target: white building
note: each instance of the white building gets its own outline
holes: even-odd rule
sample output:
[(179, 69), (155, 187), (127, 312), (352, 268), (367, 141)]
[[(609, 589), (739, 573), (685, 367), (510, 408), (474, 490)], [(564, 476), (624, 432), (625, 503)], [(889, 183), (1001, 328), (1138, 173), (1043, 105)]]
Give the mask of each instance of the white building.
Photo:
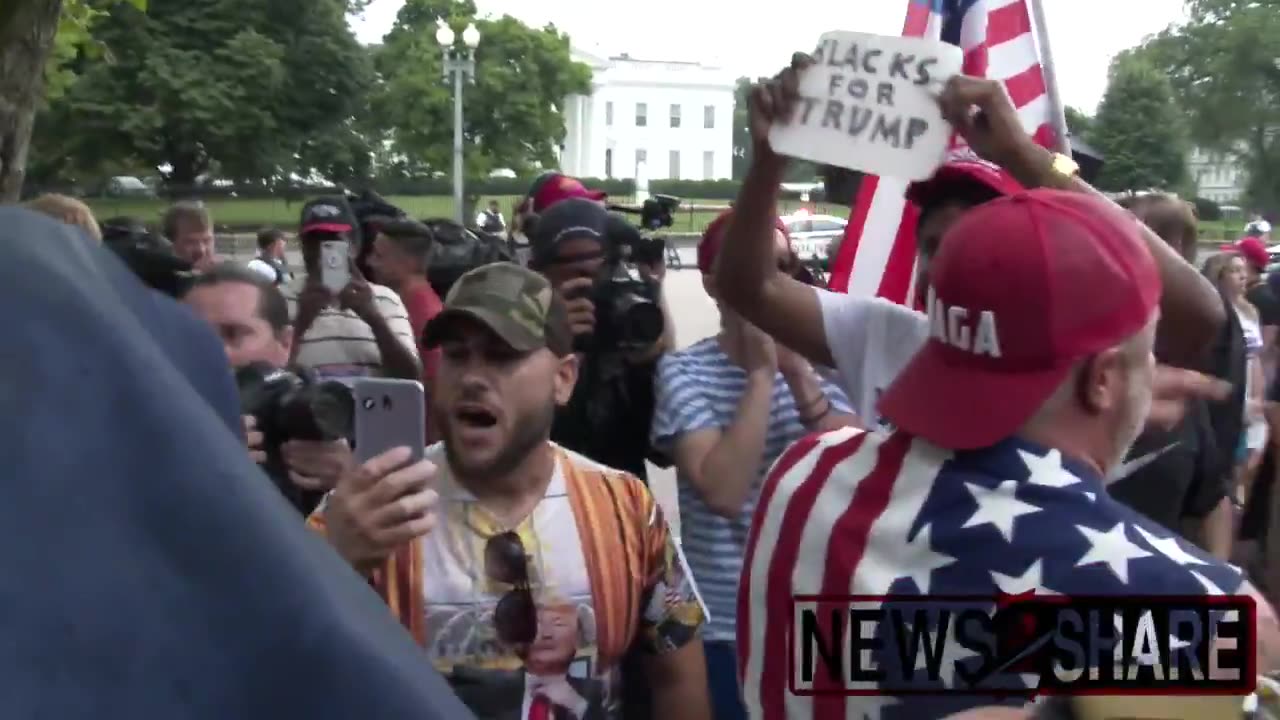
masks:
[(562, 146), (560, 171), (576, 177), (637, 178), (637, 168), (643, 164), (647, 179), (730, 179), (732, 171), (734, 91), (736, 78), (731, 72), (695, 63), (635, 60), (626, 55), (607, 59), (574, 49), (574, 58), (591, 66), (593, 73), (591, 96), (572, 96), (566, 100), (566, 135)]
[(1243, 167), (1233, 154), (1212, 152), (1197, 148), (1192, 151), (1188, 164), (1189, 170), (1196, 183), (1198, 196), (1205, 198), (1221, 205), (1238, 205), (1244, 195), (1247, 177)]

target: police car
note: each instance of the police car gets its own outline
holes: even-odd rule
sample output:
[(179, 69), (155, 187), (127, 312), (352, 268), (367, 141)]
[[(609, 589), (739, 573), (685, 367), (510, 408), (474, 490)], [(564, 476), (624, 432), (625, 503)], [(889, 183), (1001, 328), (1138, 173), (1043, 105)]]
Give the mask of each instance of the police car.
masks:
[(845, 219), (828, 215), (816, 215), (802, 209), (791, 215), (782, 218), (791, 238), (792, 245), (801, 260), (824, 260), (833, 241), (838, 241), (843, 237), (847, 223)]

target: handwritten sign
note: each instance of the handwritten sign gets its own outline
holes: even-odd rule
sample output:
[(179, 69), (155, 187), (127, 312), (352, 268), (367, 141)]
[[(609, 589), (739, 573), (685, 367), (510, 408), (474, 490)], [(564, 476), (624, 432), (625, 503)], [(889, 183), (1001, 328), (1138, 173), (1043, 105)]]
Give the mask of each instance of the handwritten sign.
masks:
[(790, 123), (774, 125), (768, 138), (773, 149), (780, 154), (855, 170), (909, 180), (929, 178), (943, 161), (952, 130), (942, 117), (935, 98), (945, 82), (962, 68), (963, 56), (959, 46), (920, 38), (894, 37), (839, 31), (824, 34), (814, 55), (815, 63), (802, 73), (799, 84), (801, 100)]

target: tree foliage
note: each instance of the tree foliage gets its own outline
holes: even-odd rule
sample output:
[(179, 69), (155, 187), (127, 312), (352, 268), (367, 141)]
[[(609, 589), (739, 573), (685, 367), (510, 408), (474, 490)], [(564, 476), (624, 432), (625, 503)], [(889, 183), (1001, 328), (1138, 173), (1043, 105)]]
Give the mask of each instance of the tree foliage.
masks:
[(1186, 113), (1192, 138), (1199, 147), (1234, 154), (1246, 167), (1249, 177), (1247, 193), (1254, 208), (1274, 210), (1280, 208), (1280, 140), (1275, 129), (1280, 126), (1280, 69), (1275, 48), (1280, 47), (1280, 0), (1193, 0), (1188, 3), (1189, 20), (1154, 37), (1132, 53), (1155, 65), (1170, 79), (1179, 102)]
[(1092, 131), (1094, 123), (1094, 119), (1075, 107), (1067, 106), (1065, 109), (1065, 116), (1069, 135), (1087, 142)]
[(1098, 183), (1101, 189), (1112, 191), (1159, 189), (1185, 192), (1187, 181), (1187, 134), (1168, 79), (1160, 70), (1140, 58), (1121, 56), (1111, 66), (1108, 84), (1088, 139), (1106, 159)]
[(562, 109), (565, 97), (591, 92), (591, 68), (571, 59), (569, 38), (551, 25), (541, 29), (530, 28), (514, 18), (476, 19), (476, 6), (468, 0), (409, 0), (401, 9), (394, 26), (375, 53), (375, 65), (382, 80), (371, 101), (373, 112), (385, 130), (403, 173), (411, 176), (452, 171), (453, 88), (443, 77), (443, 53), (435, 38), (438, 20), (444, 20), (458, 33), (472, 21), (482, 35), (476, 52), (474, 83), (463, 86), (465, 168), (469, 177), (482, 177), (497, 169), (508, 168), (520, 173), (555, 165), (557, 144), (566, 132)]
[(373, 72), (364, 49), (357, 43), (346, 23), (347, 0), (201, 0), (151, 0), (146, 12), (125, 7), (96, 22), (93, 38), (111, 50), (109, 62), (92, 62), (81, 53), (76, 82), (51, 104), (36, 146), (43, 157), (64, 159), (68, 168), (102, 171), (123, 164), (170, 168), (167, 179), (186, 186), (211, 169), (235, 179), (260, 179), (313, 171), (316, 159), (306, 153), (316, 138), (344, 137), (363, 105)]
[[(742, 179), (751, 163), (752, 145), (750, 134), (749, 111), (749, 94), (754, 81), (747, 77), (741, 77), (736, 80), (733, 120), (733, 134), (732, 177), (736, 180)], [(784, 179), (789, 182), (810, 182), (818, 180), (823, 171), (814, 163), (801, 160), (791, 160)]]

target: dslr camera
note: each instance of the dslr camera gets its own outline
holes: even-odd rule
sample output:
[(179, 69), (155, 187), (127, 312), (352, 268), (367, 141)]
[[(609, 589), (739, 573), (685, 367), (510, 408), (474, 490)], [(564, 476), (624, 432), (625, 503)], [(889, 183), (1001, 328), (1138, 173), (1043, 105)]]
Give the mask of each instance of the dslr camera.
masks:
[(309, 514), (318, 504), (324, 493), (301, 490), (290, 481), (280, 448), (287, 440), (333, 441), (351, 438), (354, 422), (355, 400), (350, 388), (340, 381), (320, 381), (311, 371), (279, 369), (264, 363), (253, 363), (236, 371), (236, 381), (240, 396), (242, 414), (253, 416), (264, 438), (263, 449), (267, 454), (266, 471), (289, 501), (304, 515)]

